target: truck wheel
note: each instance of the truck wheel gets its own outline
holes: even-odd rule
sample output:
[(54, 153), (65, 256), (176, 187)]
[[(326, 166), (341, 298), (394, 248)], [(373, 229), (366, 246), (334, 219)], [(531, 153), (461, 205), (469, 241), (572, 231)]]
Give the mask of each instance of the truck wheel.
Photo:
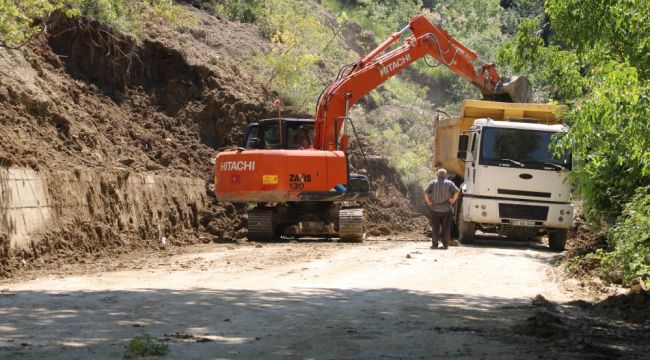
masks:
[(458, 223), (458, 232), (459, 242), (462, 244), (472, 244), (475, 240), (475, 236), (476, 226), (473, 222), (465, 222), (463, 213), (462, 206), (459, 206), (460, 212), (459, 210)]
[(567, 239), (567, 229), (557, 229), (553, 232), (549, 232), (548, 236), (549, 242), (549, 248), (554, 251), (564, 251)]

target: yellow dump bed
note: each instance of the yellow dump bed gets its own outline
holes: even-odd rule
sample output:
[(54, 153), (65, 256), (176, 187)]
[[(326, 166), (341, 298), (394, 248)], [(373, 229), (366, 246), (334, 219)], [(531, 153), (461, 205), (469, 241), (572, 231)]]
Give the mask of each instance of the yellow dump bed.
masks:
[(511, 103), (477, 100), (464, 100), (460, 115), (461, 116), (436, 120), (435, 125), (435, 153), (434, 160), (436, 168), (443, 167), (451, 173), (463, 176), (465, 163), (457, 157), (459, 135), (470, 128), (476, 119), (487, 118), (494, 120), (535, 122), (541, 124), (555, 125), (563, 123), (562, 115), (566, 109), (560, 106), (545, 104), (521, 103)]

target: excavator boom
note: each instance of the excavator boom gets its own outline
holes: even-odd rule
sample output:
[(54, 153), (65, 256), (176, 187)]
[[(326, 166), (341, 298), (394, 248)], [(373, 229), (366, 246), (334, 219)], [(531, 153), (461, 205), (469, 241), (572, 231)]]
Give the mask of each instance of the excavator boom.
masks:
[[(474, 51), (465, 46), (442, 29), (429, 21), (426, 17), (420, 15), (411, 19), (408, 26), (390, 36), (385, 42), (350, 66), (349, 70), (329, 85), (320, 98), (317, 110), (315, 148), (324, 150), (337, 148), (338, 138), (348, 110), (356, 101), (388, 79), (423, 57), (429, 55), (478, 88), (486, 99), (510, 102), (527, 102), (530, 94), (530, 85), (526, 77), (504, 78), (499, 76), (493, 63), (484, 63)], [(408, 29), (414, 35), (406, 39), (403, 45), (389, 52), (383, 52), (400, 39)]]

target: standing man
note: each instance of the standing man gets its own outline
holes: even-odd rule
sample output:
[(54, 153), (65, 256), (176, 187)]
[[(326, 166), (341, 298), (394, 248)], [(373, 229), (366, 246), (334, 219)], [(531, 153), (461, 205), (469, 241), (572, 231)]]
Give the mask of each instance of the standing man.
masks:
[(447, 250), (451, 233), (451, 210), (459, 195), (459, 188), (451, 181), (446, 179), (447, 173), (446, 169), (441, 168), (437, 170), (437, 178), (428, 183), (424, 191), (424, 199), (426, 203), (431, 210), (432, 238), (432, 249), (437, 249), (440, 237), (442, 237), (443, 248)]

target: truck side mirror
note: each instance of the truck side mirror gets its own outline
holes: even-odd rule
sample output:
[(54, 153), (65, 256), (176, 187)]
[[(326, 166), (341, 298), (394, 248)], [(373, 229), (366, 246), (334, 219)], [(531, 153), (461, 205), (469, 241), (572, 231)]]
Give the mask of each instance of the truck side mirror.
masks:
[(469, 141), (469, 135), (465, 134), (461, 134), (459, 137), (458, 150), (457, 157), (460, 159), (465, 159), (467, 154), (467, 150)]

